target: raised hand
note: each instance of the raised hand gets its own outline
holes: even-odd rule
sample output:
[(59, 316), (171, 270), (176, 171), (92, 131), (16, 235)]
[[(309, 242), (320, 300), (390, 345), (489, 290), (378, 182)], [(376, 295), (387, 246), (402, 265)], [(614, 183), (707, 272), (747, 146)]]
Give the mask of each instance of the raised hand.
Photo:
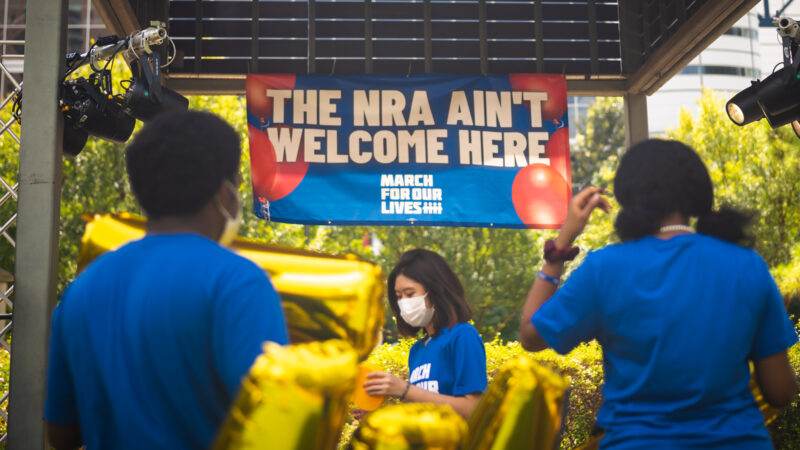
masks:
[(599, 208), (608, 214), (610, 208), (610, 203), (601, 195), (606, 193), (605, 189), (597, 187), (587, 187), (573, 197), (568, 207), (567, 215), (563, 223), (556, 241), (556, 246), (559, 248), (569, 247), (584, 229), (594, 209)]

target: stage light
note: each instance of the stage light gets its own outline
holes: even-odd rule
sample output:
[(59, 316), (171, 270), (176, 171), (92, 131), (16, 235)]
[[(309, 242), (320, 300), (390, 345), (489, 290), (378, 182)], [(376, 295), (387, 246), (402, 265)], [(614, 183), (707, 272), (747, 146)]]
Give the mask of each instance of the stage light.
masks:
[(800, 38), (800, 25), (792, 19), (781, 16), (773, 19), (773, 23), (777, 26), (777, 30), (782, 39), (784, 60), (782, 69), (774, 72), (763, 80), (752, 81), (750, 86), (733, 96), (726, 104), (726, 111), (729, 117), (736, 125), (743, 126), (761, 119), (766, 118), (771, 127), (775, 128), (792, 123), (796, 134), (800, 137), (800, 102), (800, 81), (798, 73), (798, 65), (800, 61), (800, 55), (797, 42)]
[(762, 81), (757, 80), (751, 82), (751, 86), (740, 92), (730, 99), (726, 105), (726, 110), (730, 119), (739, 126), (743, 126), (766, 117), (771, 127), (776, 128), (787, 124), (800, 117), (800, 80), (793, 76), (788, 83), (786, 79), (785, 68), (773, 73)]
[[(66, 55), (66, 72), (60, 86), (58, 104), (64, 118), (64, 130), (62, 138), (63, 153), (74, 157), (81, 152), (90, 135), (119, 144), (126, 142), (132, 133), (137, 119), (147, 122), (161, 112), (172, 110), (187, 110), (189, 100), (171, 89), (161, 86), (159, 54), (150, 48), (169, 39), (163, 23), (153, 23), (153, 26), (126, 37), (108, 36), (99, 38), (85, 54), (71, 53)], [(122, 54), (130, 65), (134, 75), (127, 85), (120, 83), (124, 90), (123, 94), (113, 94), (110, 66), (118, 54)], [(78, 68), (87, 64), (91, 66), (93, 73), (87, 78), (68, 78)], [(21, 121), (22, 90), (15, 97), (12, 113), (15, 120)], [(174, 60), (176, 49), (172, 42)], [(171, 59), (164, 67), (170, 65)]]
[(135, 125), (135, 119), (125, 114), (116, 100), (108, 91), (103, 89), (102, 81), (106, 76), (110, 83), (110, 73), (97, 72), (88, 79), (83, 78), (71, 79), (64, 82), (59, 103), (64, 115), (64, 153), (75, 157), (80, 153), (86, 141), (80, 132), (116, 143), (124, 143), (131, 135)]
[(751, 86), (737, 94), (726, 103), (726, 111), (731, 121), (737, 125), (742, 126), (763, 118), (763, 114), (757, 101), (757, 91), (760, 81), (753, 81)]
[(179, 111), (184, 111), (188, 109), (188, 99), (174, 91), (168, 88), (160, 86), (161, 94), (160, 99), (154, 95), (145, 80), (136, 79), (132, 80), (124, 96), (123, 110), (129, 115), (144, 122), (149, 121), (159, 113), (172, 110)]
[(64, 121), (64, 130), (62, 140), (62, 148), (64, 153), (70, 156), (77, 156), (87, 143), (89, 134), (74, 123), (70, 121)]
[[(158, 53), (150, 51), (149, 46), (145, 45), (135, 60), (128, 60), (129, 64), (134, 75), (124, 95), (123, 110), (129, 115), (145, 122), (150, 120), (161, 112), (172, 111), (184, 111), (188, 109), (188, 99), (174, 91), (160, 85), (160, 57)], [(164, 39), (160, 35), (156, 35), (155, 39)]]

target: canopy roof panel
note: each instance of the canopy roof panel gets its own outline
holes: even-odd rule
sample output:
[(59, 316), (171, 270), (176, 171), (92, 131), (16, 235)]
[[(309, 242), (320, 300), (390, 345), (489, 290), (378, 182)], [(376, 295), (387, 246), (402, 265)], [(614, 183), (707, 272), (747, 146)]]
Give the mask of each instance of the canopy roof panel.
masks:
[(400, 74), (432, 72), (474, 74), (523, 72), (532, 73), (562, 73), (568, 76), (568, 89), (572, 95), (619, 95), (623, 93), (652, 93), (756, 4), (758, 0), (531, 0), (523, 1), (475, 0), (143, 0), (94, 0), (108, 27), (118, 34), (127, 34), (155, 20), (164, 21), (181, 57), (168, 71), (167, 85), (184, 93), (243, 93), (246, 73), (276, 72), (331, 74)]

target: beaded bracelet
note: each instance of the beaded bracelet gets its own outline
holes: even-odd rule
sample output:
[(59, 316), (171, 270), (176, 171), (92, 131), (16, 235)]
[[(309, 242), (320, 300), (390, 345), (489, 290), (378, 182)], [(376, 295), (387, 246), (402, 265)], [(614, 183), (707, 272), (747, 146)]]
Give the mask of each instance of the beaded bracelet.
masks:
[(405, 398), (408, 392), (411, 385), (410, 382), (407, 382), (405, 389), (399, 398), (400, 401), (404, 401)]

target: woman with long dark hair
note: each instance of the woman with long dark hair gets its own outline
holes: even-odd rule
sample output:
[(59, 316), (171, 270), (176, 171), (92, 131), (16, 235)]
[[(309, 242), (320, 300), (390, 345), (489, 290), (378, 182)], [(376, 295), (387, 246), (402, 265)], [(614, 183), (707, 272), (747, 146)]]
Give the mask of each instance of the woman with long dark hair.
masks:
[(408, 338), (423, 334), (409, 351), (409, 380), (405, 381), (387, 372), (373, 372), (367, 376), (368, 381), (364, 383), (365, 390), (369, 395), (395, 397), (402, 401), (447, 404), (464, 417), (469, 416), (487, 385), (486, 360), (483, 342), (476, 329), (468, 322), (472, 317), (472, 311), (466, 301), (462, 284), (444, 259), (437, 253), (422, 248), (405, 252), (388, 277), (388, 294), (389, 304), (396, 318), (397, 327), (400, 333)]
[[(524, 305), (520, 328), (520, 342), (530, 352), (550, 347), (564, 354), (580, 343), (595, 339), (602, 345), (604, 365), (604, 403), (597, 416), (597, 425), (606, 431), (599, 445), (605, 448), (773, 448), (762, 418), (749, 387), (751, 361), (766, 401), (777, 408), (787, 405), (797, 395), (797, 384), (785, 351), (798, 340), (779, 293), (763, 259), (747, 246), (751, 241), (745, 231), (750, 216), (731, 208), (713, 209), (713, 187), (705, 165), (692, 149), (677, 141), (647, 140), (632, 147), (622, 158), (614, 180), (614, 193), (621, 207), (614, 226), (621, 242), (590, 253), (559, 289), (564, 262), (573, 258), (578, 250), (571, 244), (581, 234), (594, 208), (609, 209), (601, 189), (590, 187), (574, 196), (557, 238), (545, 246), (545, 259)], [(697, 218), (696, 228), (690, 227), (690, 218)]]

